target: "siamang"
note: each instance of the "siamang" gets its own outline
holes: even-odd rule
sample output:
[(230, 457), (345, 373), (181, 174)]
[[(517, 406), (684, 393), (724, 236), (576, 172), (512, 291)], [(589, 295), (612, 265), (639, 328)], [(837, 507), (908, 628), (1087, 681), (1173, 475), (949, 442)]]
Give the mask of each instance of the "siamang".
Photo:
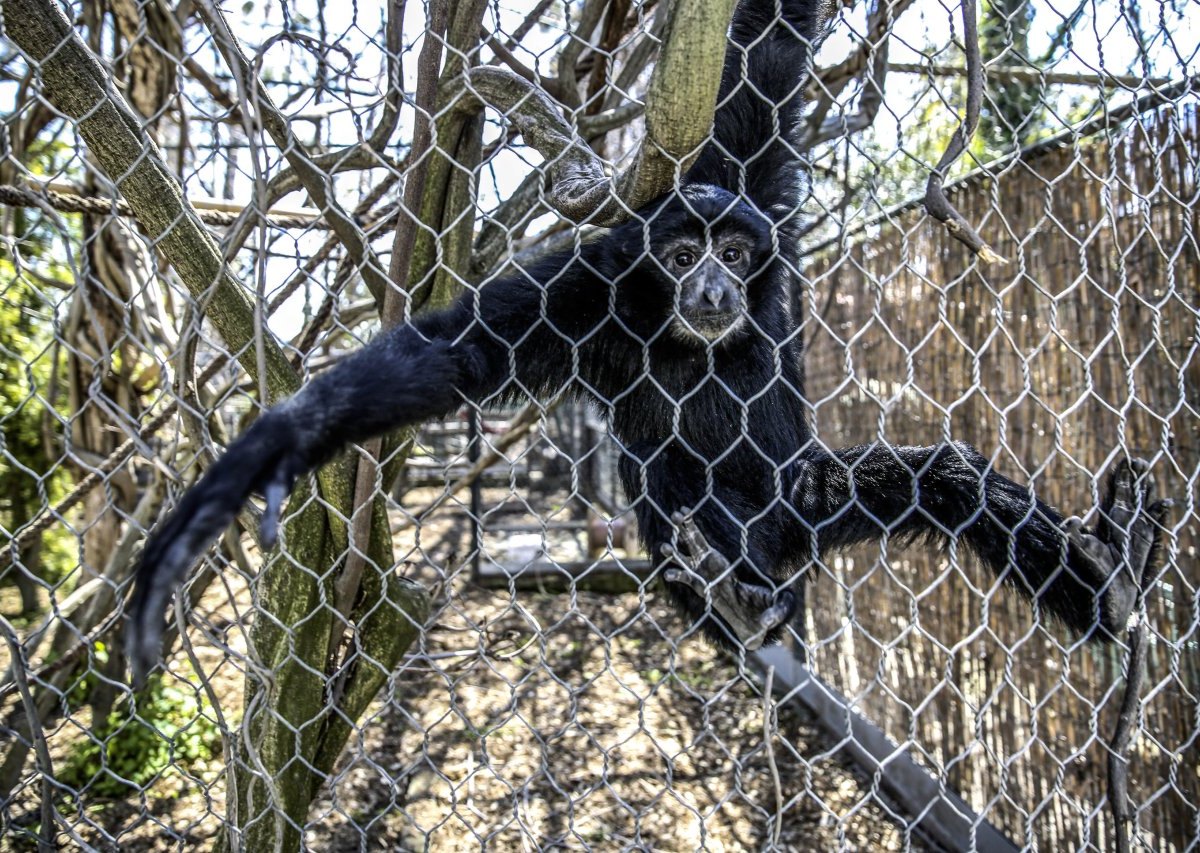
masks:
[(145, 671), (157, 659), (165, 604), (186, 571), (255, 492), (266, 498), (261, 537), (268, 547), (276, 538), (282, 502), (297, 479), (321, 465), (348, 443), (449, 413), (461, 405), (570, 396), (590, 399), (604, 410), (622, 453), (618, 469), (645, 547), (660, 560), (664, 584), (680, 607), (716, 642), (749, 648), (776, 640), (794, 612), (803, 571), (830, 550), (877, 538), (957, 538), (997, 573), (1080, 634), (1119, 634), (1131, 613), (1142, 568), (1152, 557), (1160, 512), (1145, 465), (1120, 463), (1113, 473), (1095, 531), (1063, 516), (999, 473), (974, 448), (958, 443), (927, 447), (869, 445), (829, 451), (813, 434), (806, 420), (798, 304), (800, 210), (806, 176), (794, 140), (802, 115), (802, 83), (826, 16), (821, 0), (745, 0), (734, 14), (712, 138), (675, 189), (603, 235), (466, 293), (456, 304), (389, 331), (256, 420), (186, 495), (144, 549), (132, 609), (129, 650), (135, 670)]

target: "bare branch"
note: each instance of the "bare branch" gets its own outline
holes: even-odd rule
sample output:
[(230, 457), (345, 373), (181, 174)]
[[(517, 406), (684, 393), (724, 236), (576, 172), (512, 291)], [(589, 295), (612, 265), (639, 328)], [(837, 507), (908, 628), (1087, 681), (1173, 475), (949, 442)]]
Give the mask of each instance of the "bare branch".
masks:
[(402, 27), (406, 3), (405, 0), (388, 0), (385, 36), (385, 61), (387, 85), (383, 103), (382, 113), (375, 128), (368, 137), (367, 144), (372, 150), (381, 151), (385, 149), (398, 124), (403, 93), (402, 42)]
[[(823, 142), (860, 133), (873, 125), (882, 104), (889, 64), (888, 60), (891, 34), (898, 19), (913, 4), (912, 0), (876, 0), (868, 16), (867, 30), (856, 52), (838, 65), (815, 73), (816, 80), (810, 87), (817, 104), (806, 121), (807, 128), (800, 141), (801, 148), (811, 148)], [(857, 108), (854, 114), (829, 116), (837, 98), (854, 79), (861, 76), (863, 80)]]
[(482, 34), (485, 44), (494, 54), (498, 60), (519, 76), (532, 83), (537, 83), (537, 77), (533, 71), (525, 65), (496, 37), (485, 29)]
[[(1171, 84), (1173, 79), (1165, 77), (1145, 77), (1138, 75), (1114, 75), (1101, 69), (1098, 73), (1078, 73), (1047, 71), (1039, 68), (1030, 67), (989, 65), (986, 70), (988, 78), (1016, 82), (1026, 82), (1032, 84), (1059, 85), (1134, 89), (1163, 87)], [(888, 72), (920, 75), (930, 77), (966, 77), (970, 75), (965, 67), (937, 64), (888, 63)]]
[(969, 248), (984, 262), (1007, 262), (996, 254), (949, 201), (944, 190), (945, 172), (967, 148), (978, 124), (985, 83), (985, 78), (978, 37), (976, 0), (962, 0), (962, 14), (964, 26), (964, 49), (966, 54), (968, 83), (966, 115), (953, 135), (947, 148), (928, 179), (924, 204), (929, 214), (945, 224), (950, 234)]
[[(419, 215), (431, 160), (428, 155), (433, 142), (433, 126), (436, 109), (443, 39), (450, 18), (446, 0), (431, 0), (427, 31), (418, 60), (417, 86), (415, 96), (415, 121), (409, 159), (410, 168), (405, 180), (400, 220), (393, 238), (390, 277), (403, 288), (408, 288), (411, 272), (412, 256), (420, 224)], [(385, 329), (394, 325), (403, 317), (404, 305), (401, 299), (380, 302), (381, 318)]]
[(551, 183), (550, 204), (564, 216), (574, 221), (584, 221), (594, 214), (605, 219), (612, 199), (612, 183), (604, 171), (603, 163), (573, 131), (561, 114), (560, 108), (546, 92), (513, 73), (499, 68), (485, 66), (469, 69), (464, 80), (455, 81), (456, 86), (462, 86), (461, 96), (451, 101), (464, 111), (490, 106), (501, 112), (519, 131), (525, 143), (539, 152), (546, 160)]
[(648, 32), (633, 48), (625, 62), (605, 102), (605, 107), (609, 109), (616, 107), (623, 93), (628, 92), (656, 56), (663, 39), (669, 15), (669, 3), (661, 2), (655, 11), (655, 15)]
[(9, 621), (0, 615), (0, 630), (10, 650), (14, 680), (21, 699), (26, 725), (33, 743), (36, 761), (41, 781), (41, 822), (38, 846), (39, 851), (52, 851), (58, 849), (55, 840), (57, 828), (63, 822), (55, 806), (56, 793), (53, 785), (54, 774), (51, 754), (35, 701), (27, 680), (28, 663), (18, 636)]
[(506, 41), (504, 46), (510, 50), (517, 46), (539, 21), (549, 8), (557, 0), (539, 0), (539, 1)]
[(464, 81), (453, 81), (462, 91), (448, 95), (444, 102), (457, 103), (459, 110), (474, 110), (486, 105), (499, 110), (515, 125), (525, 142), (544, 156), (552, 183), (548, 200), (552, 207), (571, 221), (613, 226), (624, 220), (635, 210), (671, 188), (699, 151), (710, 131), (720, 79), (720, 61), (712, 63), (711, 73), (698, 73), (695, 56), (723, 57), (726, 32), (734, 4), (729, 0), (709, 4), (696, 0), (681, 0), (667, 33), (664, 47), (652, 78), (646, 100), (646, 135), (630, 168), (614, 181), (605, 172), (603, 163), (564, 119), (559, 106), (543, 91), (516, 74), (492, 66), (467, 70)]
[[(243, 209), (241, 216), (225, 235), (222, 246), (225, 257), (232, 257), (239, 250), (252, 231), (262, 208), (271, 206), (288, 194), (302, 188), (302, 182), (295, 168), (289, 167), (278, 172), (269, 179), (255, 203)], [(397, 160), (370, 147), (369, 143), (361, 143), (345, 148), (327, 152), (311, 157), (311, 162), (317, 170), (330, 176), (347, 171), (364, 170), (380, 167), (386, 168), (391, 172), (402, 172), (406, 167), (411, 158)]]
[(244, 118), (235, 97), (231, 95), (193, 55), (185, 54), (182, 61), (185, 68), (201, 85), (218, 105), (228, 111), (223, 120), (232, 123), (242, 124)]
[[(97, 196), (90, 196), (43, 187), (38, 194), (31, 190), (9, 185), (0, 185), (0, 205), (15, 207), (40, 208), (42, 201), (59, 212), (91, 214), (105, 216), (114, 214), (131, 218), (135, 215), (128, 203), (123, 200)], [(220, 227), (229, 226), (236, 222), (243, 208), (236, 205), (224, 205), (225, 209), (216, 209), (222, 206), (210, 200), (194, 199), (189, 202), (196, 208), (198, 217), (206, 224)], [(260, 214), (277, 228), (300, 228), (321, 227), (318, 211), (314, 211), (310, 214), (271, 212)]]
[[(177, 178), (163, 160), (160, 151), (111, 82), (98, 60), (86, 47), (57, 4), (46, 0), (5, 0), (5, 32), (40, 68), (45, 91), (56, 107), (77, 122), (79, 132), (106, 173), (113, 177), (145, 232), (196, 298), (206, 300), (209, 316), (233, 352), (241, 353), (240, 362), (251, 375), (259, 379), (253, 344), (255, 337), (254, 311), (247, 294), (223, 264), (219, 250), (193, 207), (187, 201)], [(299, 379), (274, 341), (267, 341), (267, 380), (275, 397), (287, 396), (299, 387)]]
[(558, 67), (557, 78), (551, 85), (551, 89), (560, 101), (572, 109), (578, 109), (581, 105), (578, 89), (577, 64), (584, 47), (588, 46), (592, 34), (599, 24), (608, 0), (585, 0), (577, 25), (568, 36), (568, 42), (559, 55), (557, 62)]
[[(727, 34), (735, 4), (734, 0), (678, 0), (672, 7), (659, 57), (653, 71), (646, 98), (646, 136), (631, 167), (618, 182), (621, 200), (635, 211), (671, 187), (699, 153), (700, 147), (711, 131), (727, 43)], [(709, 58), (709, 63), (702, 63), (699, 58)]]
[(386, 271), (376, 256), (364, 232), (336, 199), (329, 174), (318, 167), (295, 136), (288, 121), (274, 104), (259, 77), (244, 55), (221, 10), (210, 0), (198, 0), (197, 7), (209, 27), (218, 48), (235, 77), (242, 81), (247, 99), (252, 101), (263, 126), (289, 163), (316, 206), (322, 210), (331, 228), (343, 242), (372, 293), (381, 304), (389, 286)]

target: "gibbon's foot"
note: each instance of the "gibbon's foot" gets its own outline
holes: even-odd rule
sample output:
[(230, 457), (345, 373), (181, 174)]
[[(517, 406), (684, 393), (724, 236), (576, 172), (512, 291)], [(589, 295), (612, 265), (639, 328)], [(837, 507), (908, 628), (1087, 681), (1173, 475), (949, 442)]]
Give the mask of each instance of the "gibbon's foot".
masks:
[(1099, 609), (1100, 625), (1114, 638), (1120, 637), (1129, 625), (1138, 592), (1148, 569), (1153, 567), (1159, 548), (1163, 520), (1173, 501), (1156, 499), (1156, 483), (1146, 460), (1136, 459), (1131, 462), (1122, 459), (1113, 469), (1100, 510), (1100, 518), (1094, 531), (1086, 529), (1079, 517), (1068, 518), (1063, 525), (1071, 548), (1070, 561), (1072, 570), (1092, 583), (1102, 596)]
[(696, 525), (692, 511), (686, 509), (672, 514), (671, 519), (677, 529), (682, 550), (668, 543), (661, 545), (661, 555), (673, 559), (681, 568), (668, 568), (664, 574), (665, 581), (685, 585), (712, 606), (712, 610), (736, 636), (739, 643), (750, 652), (760, 648), (771, 632), (788, 621), (793, 615), (796, 605), (795, 594), (789, 589), (777, 590), (738, 579), (729, 568), (729, 563), (724, 556), (712, 549)]

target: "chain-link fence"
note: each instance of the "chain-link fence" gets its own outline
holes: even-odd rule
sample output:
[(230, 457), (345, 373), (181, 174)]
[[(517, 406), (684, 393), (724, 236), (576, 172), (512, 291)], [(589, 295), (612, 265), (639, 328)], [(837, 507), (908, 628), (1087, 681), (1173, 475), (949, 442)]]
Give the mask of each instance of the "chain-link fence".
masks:
[[(1200, 841), (1200, 690), (1195, 500), (1200, 428), (1200, 130), (1196, 91), (1200, 9), (1194, 1), (921, 3), (765, 4), (771, 37), (805, 41), (797, 13), (829, 18), (829, 33), (805, 68), (786, 68), (807, 106), (768, 135), (808, 164), (802, 218), (775, 220), (773, 261), (798, 257), (772, 371), (800, 407), (753, 412), (769, 420), (801, 409), (823, 447), (974, 444), (991, 467), (1095, 527), (1113, 467), (1140, 457), (1174, 507), (1162, 518), (1160, 554), (1115, 642), (1087, 641), (982, 569), (953, 534), (945, 548), (908, 540), (886, 519), (870, 545), (790, 554), (799, 605), (780, 646), (731, 653), (704, 641), (663, 590), (664, 561), (638, 512), (659, 497), (621, 485), (636, 443), (610, 422), (627, 392), (656, 378), (650, 336), (645, 371), (606, 391), (581, 367), (590, 332), (544, 354), (562, 383), (455, 406), (452, 415), (357, 445), (296, 486), (278, 547), (263, 547), (260, 504), (248, 504), (190, 575), (170, 611), (161, 667), (131, 690), (124, 622), (142, 546), (189, 489), (266, 408), (340, 365), (365, 341), (466, 298), (486, 328), (483, 294), (555, 255), (580, 264), (611, 226), (679, 184), (712, 136), (713, 106), (745, 81), (778, 120), (790, 95), (767, 99), (750, 59), (769, 39), (756, 33), (725, 54), (732, 3), (699, 0), (260, 4), (4, 0), (0, 64), (0, 524), (7, 546), (1, 561), (0, 848), (493, 849), (1194, 849)], [(975, 235), (918, 202), (932, 170)], [(731, 457), (761, 434), (747, 398)], [(668, 399), (678, 440), (692, 436), (686, 400)], [(720, 341), (693, 346), (695, 363), (717, 365)], [(786, 478), (805, 450), (797, 445), (766, 477)], [(721, 500), (715, 460), (695, 487)], [(490, 330), (512, 364), (524, 342)], [(930, 513), (913, 478), (910, 514)], [(1015, 545), (1006, 578), (1021, 574)]]

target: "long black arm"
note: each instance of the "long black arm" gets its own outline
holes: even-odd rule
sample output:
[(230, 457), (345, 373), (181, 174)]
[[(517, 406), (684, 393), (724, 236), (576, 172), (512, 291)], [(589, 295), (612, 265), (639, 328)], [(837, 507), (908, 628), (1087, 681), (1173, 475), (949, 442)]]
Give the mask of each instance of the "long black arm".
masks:
[(1155, 500), (1153, 480), (1143, 463), (1119, 463), (1113, 472), (1095, 530), (1085, 529), (1079, 519), (1067, 519), (1031, 494), (1029, 489), (997, 473), (975, 449), (961, 442), (933, 447), (860, 446), (838, 450), (810, 449), (799, 464), (791, 499), (809, 536), (815, 536), (820, 553), (887, 536), (900, 540), (960, 538), (991, 570), (1081, 634), (1090, 634), (1100, 625), (1109, 639), (1122, 635), (1137, 593), (1143, 567), (1154, 560), (1161, 520), (1169, 503)]
[(449, 414), (463, 402), (550, 394), (569, 388), (579, 340), (591, 340), (589, 352), (601, 345), (596, 331), (607, 309), (607, 289), (572, 251), (547, 258), (525, 274), (498, 280), (465, 295), (452, 306), (382, 334), (367, 346), (310, 382), (298, 394), (262, 415), (191, 488), (146, 544), (137, 572), (126, 643), (135, 675), (145, 674), (158, 658), (164, 610), (173, 592), (197, 558), (218, 538), (253, 494), (266, 497), (262, 527), (262, 543), (269, 548), (275, 541), (282, 504), (299, 477), (322, 465), (348, 445), (408, 425)]
[(794, 141), (803, 117), (803, 82), (809, 72), (813, 50), (823, 36), (830, 16), (830, 4), (816, 0), (760, 0), (740, 3), (733, 18), (714, 123), (712, 142), (706, 146), (687, 176), (687, 182), (713, 184), (746, 196), (784, 230), (783, 252), (790, 252), (788, 232), (800, 226), (799, 207), (806, 181), (802, 156)]

